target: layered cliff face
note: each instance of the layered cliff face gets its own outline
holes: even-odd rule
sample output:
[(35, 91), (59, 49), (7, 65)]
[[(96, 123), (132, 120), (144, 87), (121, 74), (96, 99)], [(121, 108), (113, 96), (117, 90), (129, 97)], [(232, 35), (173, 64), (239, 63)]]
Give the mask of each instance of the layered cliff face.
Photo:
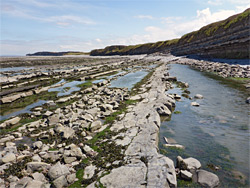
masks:
[(192, 32), (187, 34), (183, 36), (179, 39), (175, 39), (166, 41), (162, 41), (154, 43), (150, 43), (137, 45), (127, 46), (110, 46), (103, 49), (92, 50), (90, 55), (127, 55), (144, 54), (148, 54), (152, 53), (159, 52), (171, 53), (175, 55), (188, 55), (192, 54), (209, 57), (220, 58), (249, 58), (250, 50), (250, 9), (246, 9), (243, 13), (235, 15), (230, 17), (225, 20), (213, 23), (206, 26), (197, 31)]

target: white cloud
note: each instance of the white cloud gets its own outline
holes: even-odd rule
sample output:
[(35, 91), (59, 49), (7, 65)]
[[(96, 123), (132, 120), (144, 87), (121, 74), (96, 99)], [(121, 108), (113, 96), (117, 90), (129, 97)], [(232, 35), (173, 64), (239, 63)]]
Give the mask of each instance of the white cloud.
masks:
[(153, 18), (153, 16), (149, 15), (138, 15), (136, 16), (135, 17), (135, 18), (142, 19), (148, 19), (152, 20)]
[(64, 15), (60, 16), (55, 16), (43, 18), (35, 18), (41, 21), (56, 23), (56, 24), (66, 26), (71, 24), (74, 23), (84, 24), (89, 25), (95, 24), (95, 22), (94, 22), (89, 19), (81, 17), (70, 15)]
[(209, 0), (207, 3), (210, 5), (216, 5), (214, 6), (221, 5), (223, 4), (222, 0)]

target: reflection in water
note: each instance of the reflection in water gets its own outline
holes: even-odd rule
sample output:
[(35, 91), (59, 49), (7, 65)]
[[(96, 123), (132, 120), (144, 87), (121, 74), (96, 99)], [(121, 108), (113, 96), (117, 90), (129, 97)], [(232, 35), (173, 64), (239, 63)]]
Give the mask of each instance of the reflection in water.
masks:
[(111, 81), (111, 83), (110, 87), (114, 87), (121, 88), (125, 87), (129, 89), (130, 90), (134, 85), (135, 84), (145, 77), (148, 73), (147, 71), (141, 70), (143, 71), (132, 72), (127, 74), (123, 76), (122, 76), (116, 80)]
[[(244, 174), (245, 178), (249, 180), (249, 133), (248, 112), (249, 108), (245, 101), (246, 95), (242, 92), (222, 84), (218, 81), (205, 76), (205, 73), (199, 72), (191, 69), (187, 66), (181, 65), (171, 65), (170, 74), (172, 76), (176, 76), (179, 81), (188, 82), (189, 86), (188, 90), (191, 92), (190, 96), (192, 97), (196, 94), (202, 94), (205, 99), (197, 99), (191, 100), (199, 103), (201, 107), (194, 107), (190, 106), (191, 101), (183, 97), (181, 101), (176, 104), (176, 111), (181, 111), (181, 114), (173, 114), (169, 122), (163, 122), (161, 129), (161, 137), (165, 136), (173, 138), (180, 144), (184, 145), (186, 148), (181, 155), (193, 156), (198, 159), (203, 163), (203, 167), (210, 163), (220, 166), (223, 169), (216, 172), (219, 176), (223, 186), (234, 186), (238, 184), (235, 181), (231, 176), (227, 174), (226, 170), (232, 167), (235, 171), (239, 171)], [(175, 88), (167, 92), (170, 93), (182, 94), (182, 90), (178, 88)], [(178, 153), (175, 150), (167, 154), (174, 159)]]
[[(65, 83), (65, 84), (59, 87), (51, 88), (47, 91), (50, 92), (58, 92), (57, 96), (62, 96), (69, 95), (73, 92), (81, 90), (80, 89), (80, 88), (76, 86), (83, 83), (86, 81), (73, 81), (71, 82)], [(64, 82), (64, 80), (61, 80), (61, 81), (56, 84), (56, 85)]]

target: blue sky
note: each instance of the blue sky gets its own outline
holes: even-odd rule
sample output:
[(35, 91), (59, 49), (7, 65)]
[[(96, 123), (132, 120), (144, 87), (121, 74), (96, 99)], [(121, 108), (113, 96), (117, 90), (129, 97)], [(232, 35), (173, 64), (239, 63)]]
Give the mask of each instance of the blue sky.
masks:
[(250, 0), (1, 0), (1, 50), (1, 55), (22, 55), (39, 51), (89, 51), (96, 48), (102, 48), (108, 45), (120, 44), (125, 45), (144, 43), (166, 40), (180, 37), (184, 34), (198, 29), (207, 24), (224, 19), (234, 14), (241, 12), (250, 7)]

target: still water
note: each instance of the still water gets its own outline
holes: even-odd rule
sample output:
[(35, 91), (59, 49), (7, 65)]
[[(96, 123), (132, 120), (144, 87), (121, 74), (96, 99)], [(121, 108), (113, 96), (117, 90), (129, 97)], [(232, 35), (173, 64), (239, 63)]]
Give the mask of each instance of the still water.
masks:
[(148, 73), (147, 71), (142, 70), (140, 71), (132, 72), (120, 77), (116, 80), (111, 81), (111, 83), (110, 87), (114, 87), (121, 88), (125, 87), (129, 89), (130, 91), (131, 89), (135, 84), (143, 79)]
[[(169, 72), (171, 76), (176, 76), (179, 81), (188, 82), (189, 86), (188, 90), (192, 93), (188, 95), (192, 97), (196, 94), (204, 95), (204, 99), (194, 99), (192, 100), (182, 97), (181, 101), (177, 102), (175, 111), (180, 111), (180, 114), (172, 114), (171, 120), (163, 122), (160, 131), (160, 137), (161, 141), (159, 144), (160, 148), (165, 149), (162, 145), (164, 136), (186, 147), (183, 151), (179, 150), (167, 149), (167, 155), (174, 160), (179, 155), (186, 157), (191, 156), (201, 161), (203, 168), (213, 172), (219, 176), (221, 183), (221, 187), (249, 187), (249, 138), (249, 105), (245, 103), (247, 97), (246, 93), (228, 86), (220, 81), (207, 77), (205, 73), (194, 70), (185, 65), (172, 64)], [(184, 91), (176, 87), (166, 92), (180, 94)], [(194, 101), (198, 102), (201, 107), (194, 107), (189, 104)], [(220, 167), (220, 170), (214, 172), (210, 167), (213, 165)]]

